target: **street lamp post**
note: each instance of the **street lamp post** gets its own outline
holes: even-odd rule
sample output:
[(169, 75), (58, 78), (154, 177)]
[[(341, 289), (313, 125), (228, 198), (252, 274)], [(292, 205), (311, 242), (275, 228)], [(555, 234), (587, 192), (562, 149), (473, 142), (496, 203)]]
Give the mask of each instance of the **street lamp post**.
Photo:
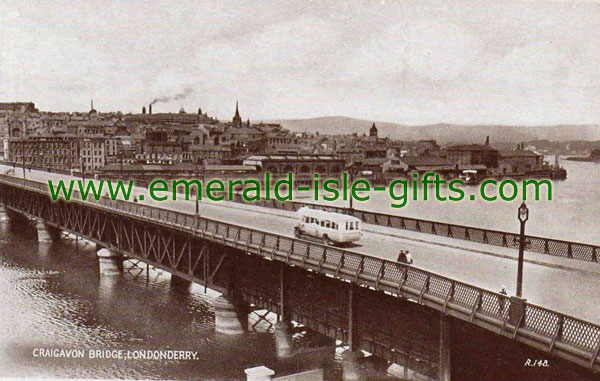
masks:
[(23, 146), (23, 153), (22, 157), (23, 161), (23, 177), (25, 180), (26, 176), (26, 168), (25, 148), (25, 143)]
[(119, 153), (120, 167), (119, 176), (121, 181), (122, 179), (123, 181), (123, 152)]
[(525, 319), (526, 309), (526, 300), (522, 296), (523, 268), (525, 241), (525, 224), (529, 217), (529, 211), (524, 201), (518, 209), (518, 218), (520, 222), (519, 252), (516, 295), (510, 298), (509, 319), (509, 323), (517, 327), (519, 327), (523, 325)]
[(519, 247), (518, 268), (517, 281), (516, 296), (522, 297), (523, 266), (524, 255), (525, 241), (525, 224), (529, 217), (529, 210), (524, 201), (518, 209), (518, 218), (520, 222), (520, 230)]
[[(201, 189), (197, 189), (196, 193), (195, 204), (195, 212), (197, 218), (199, 215), (199, 195), (201, 191)], [(199, 171), (198, 158), (196, 158), (195, 163), (195, 175), (197, 181), (199, 176)]]
[(348, 174), (349, 176), (349, 191), (348, 189), (349, 195), (349, 210), (352, 211), (353, 207), (352, 185), (353, 178), (352, 174), (352, 170), (351, 168)]

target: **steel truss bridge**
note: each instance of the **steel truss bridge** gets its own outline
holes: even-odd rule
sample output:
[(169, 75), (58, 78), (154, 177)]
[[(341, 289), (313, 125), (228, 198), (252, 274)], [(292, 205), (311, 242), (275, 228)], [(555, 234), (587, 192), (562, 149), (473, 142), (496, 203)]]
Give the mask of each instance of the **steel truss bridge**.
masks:
[(116, 252), (142, 261), (180, 277), (225, 293), (257, 308), (267, 309), (286, 319), (291, 319), (303, 324), (308, 328), (342, 341), (354, 349), (362, 349), (402, 365), (421, 368), (423, 374), (437, 374), (444, 365), (437, 344), (441, 329), (440, 318), (451, 317), (582, 366), (594, 372), (600, 371), (600, 326), (527, 302), (516, 316), (509, 297), (417, 268), (343, 249), (279, 235), (265, 231), (161, 208), (105, 198), (83, 201), (75, 190), (70, 202), (50, 200), (46, 184), (0, 174), (0, 201), (5, 207), (42, 221), (48, 225), (83, 237)]

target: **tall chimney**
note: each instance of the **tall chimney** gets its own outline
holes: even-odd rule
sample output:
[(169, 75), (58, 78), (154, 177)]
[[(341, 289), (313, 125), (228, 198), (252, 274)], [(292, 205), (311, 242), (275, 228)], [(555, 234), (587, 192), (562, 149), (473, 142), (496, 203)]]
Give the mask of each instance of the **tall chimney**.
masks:
[(485, 144), (486, 146), (489, 145), (489, 136), (487, 136), (486, 139)]
[(149, 107), (149, 114), (152, 114), (152, 104), (150, 104)]
[(146, 114), (146, 109), (144, 105), (142, 108), (142, 114)]

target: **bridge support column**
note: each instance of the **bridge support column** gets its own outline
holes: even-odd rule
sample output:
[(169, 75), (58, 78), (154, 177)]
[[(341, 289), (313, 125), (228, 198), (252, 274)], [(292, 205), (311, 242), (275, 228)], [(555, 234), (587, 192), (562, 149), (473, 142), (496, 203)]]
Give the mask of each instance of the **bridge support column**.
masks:
[(228, 298), (223, 295), (221, 295), (212, 302), (215, 312), (215, 331), (221, 333), (231, 335), (242, 334), (248, 329), (248, 308), (239, 298)]
[(280, 321), (275, 324), (275, 332), (274, 332), (277, 356), (282, 358), (289, 357), (293, 354), (293, 342), (292, 335), (290, 331), (290, 324), (287, 322)]
[[(97, 255), (99, 260), (100, 272), (101, 275), (111, 276), (120, 275), (122, 271), (123, 267), (123, 256), (120, 255), (100, 246)], [(99, 246), (97, 244), (97, 249)]]
[(349, 348), (342, 353), (343, 381), (357, 381), (361, 380), (360, 365), (359, 366), (360, 360), (363, 356), (359, 348), (359, 340), (357, 332), (356, 316), (357, 314), (357, 286), (353, 283), (349, 285), (348, 296), (348, 334), (347, 339)]
[(353, 351), (347, 350), (342, 353), (342, 359), (343, 381), (358, 381), (362, 380), (361, 376), (360, 367), (360, 360), (363, 356), (361, 351)]
[(0, 205), (0, 222), (8, 220), (8, 216), (7, 216), (5, 207), (1, 204)]
[(61, 230), (55, 227), (49, 225), (43, 222), (43, 220), (36, 220), (36, 226), (38, 238), (38, 242), (43, 243), (47, 243), (56, 241), (60, 239), (61, 234)]
[(172, 274), (171, 277), (170, 283), (171, 287), (179, 289), (187, 289), (191, 286), (192, 282), (188, 280)]
[(274, 332), (277, 356), (280, 357), (288, 357), (292, 355), (293, 349), (293, 342), (292, 335), (290, 331), (291, 326), (290, 319), (290, 313), (288, 305), (288, 292), (286, 271), (286, 264), (280, 262), (279, 287), (279, 295), (280, 309), (278, 319), (279, 321), (276, 323)]
[(451, 381), (451, 322), (450, 318), (442, 314), (440, 317), (440, 328), (439, 351), (439, 357), (438, 380), (441, 381)]

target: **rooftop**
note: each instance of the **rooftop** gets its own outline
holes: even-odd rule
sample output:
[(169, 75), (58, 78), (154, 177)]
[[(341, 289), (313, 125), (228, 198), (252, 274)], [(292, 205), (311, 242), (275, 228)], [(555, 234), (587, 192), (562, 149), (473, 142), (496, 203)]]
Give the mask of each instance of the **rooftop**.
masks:
[(397, 159), (403, 162), (409, 166), (444, 166), (453, 165), (453, 163), (446, 159), (434, 156), (420, 156), (416, 157), (402, 157)]
[(512, 151), (501, 151), (500, 156), (505, 158), (516, 157), (537, 157), (535, 158), (542, 156), (542, 155), (534, 151), (522, 150), (516, 150)]
[(447, 151), (496, 151), (497, 153), (497, 150), (488, 145), (476, 144), (465, 144), (463, 145), (456, 145), (447, 147)]
[(258, 161), (263, 160), (269, 160), (288, 161), (292, 160), (301, 161), (328, 160), (338, 160), (335, 156), (331, 155), (327, 155), (299, 154), (283, 154), (279, 155), (273, 154), (265, 154), (261, 155), (253, 155), (245, 159), (248, 160), (254, 160)]

